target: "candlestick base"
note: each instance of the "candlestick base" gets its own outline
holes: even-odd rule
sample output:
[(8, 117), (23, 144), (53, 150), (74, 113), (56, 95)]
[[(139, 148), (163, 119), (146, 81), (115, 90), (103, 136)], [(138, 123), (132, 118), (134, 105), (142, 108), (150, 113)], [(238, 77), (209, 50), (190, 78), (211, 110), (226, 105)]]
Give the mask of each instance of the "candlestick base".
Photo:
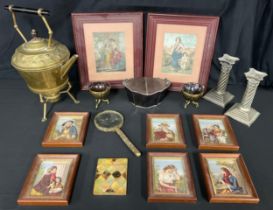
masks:
[(252, 108), (251, 107), (249, 111), (245, 111), (240, 108), (240, 104), (238, 103), (235, 104), (224, 114), (240, 122), (241, 123), (246, 125), (250, 127), (259, 116), (260, 114), (259, 112)]
[(221, 94), (218, 93), (216, 89), (211, 89), (213, 90), (210, 90), (207, 94), (203, 96), (203, 98), (223, 108), (232, 100), (233, 100), (234, 96), (230, 93), (226, 91), (225, 93)]

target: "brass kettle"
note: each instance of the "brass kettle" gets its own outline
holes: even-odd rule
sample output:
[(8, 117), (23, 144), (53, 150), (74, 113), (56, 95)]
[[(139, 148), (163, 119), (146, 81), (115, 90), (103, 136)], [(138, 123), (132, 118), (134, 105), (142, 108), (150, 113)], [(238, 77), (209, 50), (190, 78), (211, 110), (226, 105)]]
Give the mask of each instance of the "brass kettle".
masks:
[[(79, 56), (76, 54), (70, 57), (70, 53), (67, 47), (59, 42), (52, 39), (53, 33), (44, 15), (49, 15), (48, 10), (38, 9), (37, 10), (28, 8), (16, 7), (12, 5), (4, 7), (11, 12), (13, 20), (14, 27), (24, 41), (16, 50), (11, 60), (11, 64), (19, 73), (24, 79), (29, 89), (33, 92), (39, 95), (41, 103), (43, 103), (43, 112), (44, 110), (42, 121), (46, 121), (47, 107), (47, 102), (56, 102), (59, 100), (62, 93), (67, 93), (75, 103), (79, 103), (70, 92), (71, 86), (68, 76), (68, 72)], [(32, 39), (28, 41), (19, 28), (16, 21), (15, 12), (22, 12), (30, 14), (37, 14), (43, 21), (48, 31), (49, 36), (48, 39), (39, 37), (38, 38), (36, 32), (33, 28), (32, 33)]]

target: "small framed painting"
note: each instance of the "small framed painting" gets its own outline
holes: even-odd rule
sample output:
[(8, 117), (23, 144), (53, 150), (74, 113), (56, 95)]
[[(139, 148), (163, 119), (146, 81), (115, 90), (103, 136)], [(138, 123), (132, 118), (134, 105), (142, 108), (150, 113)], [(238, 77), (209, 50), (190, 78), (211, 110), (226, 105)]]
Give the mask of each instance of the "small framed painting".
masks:
[(87, 112), (55, 112), (50, 122), (45, 134), (42, 144), (43, 147), (82, 147), (85, 138), (89, 117), (89, 113)]
[(18, 205), (29, 206), (67, 206), (69, 202), (75, 177), (79, 162), (80, 155), (76, 154), (38, 154), (35, 158), (17, 201)]
[(153, 152), (148, 154), (148, 202), (188, 202), (192, 203), (197, 201), (196, 196), (191, 170), (187, 153), (163, 153)]
[(97, 165), (94, 185), (93, 190), (93, 195), (120, 195), (118, 196), (126, 195), (127, 191), (127, 177), (128, 159), (126, 158), (99, 158), (97, 162)]
[(241, 154), (209, 153), (201, 153), (200, 156), (201, 165), (206, 186), (207, 189), (209, 202), (214, 203), (258, 203), (259, 199), (253, 183), (243, 159)]
[(184, 15), (162, 14), (154, 14), (150, 13), (148, 17), (146, 43), (145, 70), (145, 76), (150, 77), (166, 78), (172, 82), (171, 90), (180, 91), (181, 89), (181, 84), (191, 82), (199, 83), (207, 87), (207, 84), (209, 76), (218, 26), (219, 22), (219, 17), (211, 16), (198, 16)]
[(184, 148), (186, 147), (182, 125), (181, 119), (179, 114), (147, 114), (146, 125), (147, 130), (146, 131), (146, 136), (147, 142), (146, 147), (149, 148)]
[(110, 83), (112, 87), (121, 89), (123, 80), (131, 78), (141, 77), (143, 73), (143, 14), (140, 12), (131, 12), (129, 13), (72, 13), (72, 21), (76, 51), (79, 56), (78, 63), (82, 89), (87, 89), (92, 82), (102, 81)]
[(199, 149), (214, 150), (224, 150), (237, 151), (239, 150), (239, 146), (237, 142), (235, 134), (231, 126), (229, 119), (224, 115), (192, 115), (198, 146)]

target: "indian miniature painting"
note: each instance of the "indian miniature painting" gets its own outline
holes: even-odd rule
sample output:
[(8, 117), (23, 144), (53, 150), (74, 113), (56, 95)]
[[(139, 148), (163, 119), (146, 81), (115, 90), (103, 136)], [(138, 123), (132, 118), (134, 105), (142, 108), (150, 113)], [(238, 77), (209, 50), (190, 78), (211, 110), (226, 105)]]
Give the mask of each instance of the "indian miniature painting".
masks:
[(127, 189), (127, 175), (128, 159), (126, 158), (100, 158), (99, 160), (98, 158), (96, 173), (93, 191), (94, 196), (95, 195), (126, 195)]

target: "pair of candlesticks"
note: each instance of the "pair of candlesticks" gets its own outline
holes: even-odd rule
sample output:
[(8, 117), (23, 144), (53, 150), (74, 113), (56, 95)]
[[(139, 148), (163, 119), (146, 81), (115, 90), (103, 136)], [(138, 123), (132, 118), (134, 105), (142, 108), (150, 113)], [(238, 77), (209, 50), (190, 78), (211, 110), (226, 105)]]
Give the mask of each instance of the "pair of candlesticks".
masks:
[[(247, 72), (245, 74), (247, 81), (247, 85), (244, 94), (240, 103), (236, 103), (229, 109), (224, 114), (250, 127), (258, 117), (260, 113), (251, 107), (253, 101), (259, 84), (267, 74), (263, 72), (257, 70), (253, 68), (249, 68), (251, 69)], [(233, 66), (240, 59), (232, 56), (225, 54), (221, 57), (217, 59), (220, 61), (221, 67), (221, 72), (217, 86), (217, 87), (209, 91), (203, 98), (211, 102), (224, 108), (234, 97), (232, 94), (227, 91), (226, 92), (229, 76)]]

